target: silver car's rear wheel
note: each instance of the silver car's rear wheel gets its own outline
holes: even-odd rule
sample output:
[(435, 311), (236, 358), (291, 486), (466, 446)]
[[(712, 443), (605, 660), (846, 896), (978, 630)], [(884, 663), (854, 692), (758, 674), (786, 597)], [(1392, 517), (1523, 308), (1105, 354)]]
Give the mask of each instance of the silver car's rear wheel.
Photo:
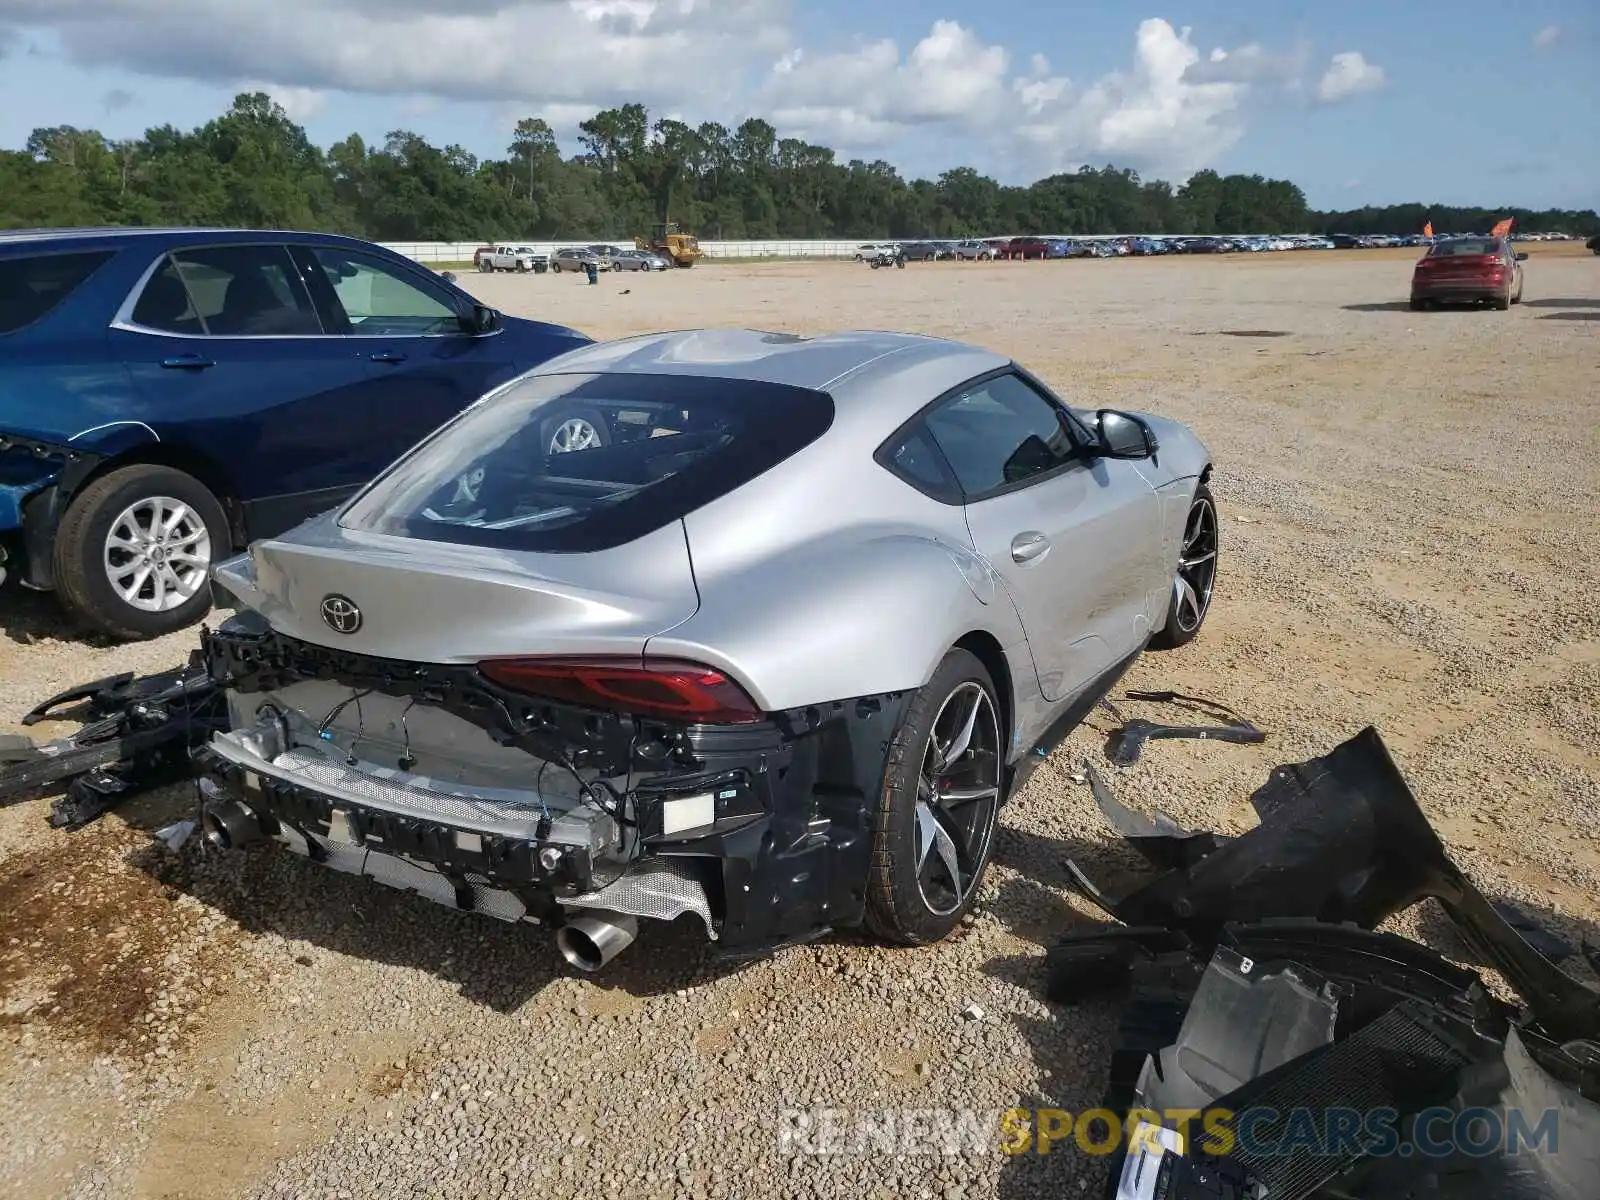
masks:
[(1219, 525), (1215, 503), (1209, 488), (1202, 484), (1196, 491), (1185, 523), (1178, 561), (1173, 577), (1167, 624), (1152, 640), (1152, 646), (1170, 648), (1186, 644), (1197, 635), (1209, 611), (1214, 593), (1220, 545)]
[(976, 884), (993, 831), (1001, 787), (998, 721), (991, 698), (981, 683), (972, 681), (961, 684), (947, 696), (930, 732), (918, 781), (915, 847), (918, 891), (929, 912), (939, 918), (962, 910)]
[(887, 750), (884, 779), (877, 806), (864, 924), (883, 940), (910, 945), (933, 943), (948, 935), (971, 908), (989, 860), (1000, 806), (1004, 799), (1004, 727), (993, 681), (984, 664), (967, 649), (951, 649), (931, 678), (907, 706)]

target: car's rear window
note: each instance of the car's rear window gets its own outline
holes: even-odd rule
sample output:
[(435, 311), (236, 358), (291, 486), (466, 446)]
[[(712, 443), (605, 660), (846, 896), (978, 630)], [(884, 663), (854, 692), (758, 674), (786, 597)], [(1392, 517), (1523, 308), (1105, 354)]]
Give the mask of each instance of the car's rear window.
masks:
[(1457, 239), (1449, 241), (1436, 243), (1430, 251), (1429, 257), (1466, 256), (1477, 256), (1499, 254), (1499, 244), (1493, 239)]
[(779, 384), (697, 376), (587, 373), (534, 375), (515, 382), (469, 409), (395, 464), (352, 502), (339, 519), (344, 528), (436, 541), (545, 552), (586, 552), (620, 545), (643, 536), (748, 482), (821, 436), (833, 421), (833, 400), (822, 392)]
[(54, 253), (0, 259), (0, 334), (10, 333), (32, 324), (47, 314), (85, 283), (94, 272), (116, 254), (113, 249), (69, 253)]

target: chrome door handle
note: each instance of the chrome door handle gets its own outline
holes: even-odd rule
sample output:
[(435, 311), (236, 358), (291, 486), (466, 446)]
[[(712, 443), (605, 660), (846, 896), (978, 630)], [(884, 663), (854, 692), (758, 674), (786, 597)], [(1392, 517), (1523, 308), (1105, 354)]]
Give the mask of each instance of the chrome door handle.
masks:
[(379, 352), (369, 355), (369, 359), (374, 362), (393, 364), (397, 364), (406, 361), (406, 355), (394, 352)]
[(1017, 535), (1011, 542), (1011, 556), (1016, 563), (1024, 563), (1032, 561), (1042, 556), (1050, 547), (1049, 539), (1039, 532), (1028, 532)]
[(163, 359), (160, 365), (164, 368), (170, 369), (199, 370), (209, 368), (215, 365), (214, 361), (205, 359), (196, 354), (187, 354)]

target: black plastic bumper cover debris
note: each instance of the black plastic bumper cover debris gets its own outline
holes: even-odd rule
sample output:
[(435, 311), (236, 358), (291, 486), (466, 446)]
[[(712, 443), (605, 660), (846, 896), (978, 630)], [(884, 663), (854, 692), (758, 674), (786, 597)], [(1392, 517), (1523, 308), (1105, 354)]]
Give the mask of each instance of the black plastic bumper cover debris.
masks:
[[(1112, 1164), (1106, 1196), (1159, 1200), (1254, 1198), (1263, 1200), (1509, 1197), (1515, 1200), (1594, 1200), (1600, 1190), (1600, 994), (1562, 972), (1542, 950), (1568, 957), (1571, 948), (1488, 901), (1450, 859), (1379, 737), (1370, 727), (1320, 758), (1279, 768), (1251, 798), (1262, 823), (1237, 839), (1188, 830), (1167, 816), (1145, 817), (1119, 804), (1091, 769), (1090, 784), (1107, 819), (1162, 874), (1122, 898), (1110, 898), (1073, 864), (1072, 871), (1091, 900), (1125, 923), (1068, 935), (1049, 950), (1050, 998), (1070, 1004), (1113, 992), (1126, 995), (1104, 1106), (1120, 1114), (1164, 1121), (1163, 1149), (1125, 1139)], [(1516, 1007), (1494, 999), (1475, 973), (1453, 965), (1425, 946), (1371, 928), (1424, 896), (1436, 898), (1473, 948), (1500, 971), (1523, 1002)], [(1437, 1151), (1410, 1153), (1439, 1114), (1535, 1127), (1550, 1112), (1558, 1122), (1559, 1146), (1476, 1148), (1449, 1143)], [(1226, 1129), (1252, 1128), (1250, 1140), (1200, 1133), (1211, 1114), (1224, 1114)], [(1196, 1110), (1187, 1145), (1177, 1139), (1171, 1112)], [(1386, 1114), (1392, 1128), (1368, 1128), (1363, 1114)]]
[(0, 804), (23, 800), (65, 783), (67, 792), (53, 803), (49, 824), (74, 829), (97, 818), (133, 792), (183, 779), (190, 774), (189, 752), (226, 724), (226, 706), (220, 689), (210, 680), (196, 653), (186, 667), (142, 677), (124, 673), (68, 689), (37, 706), (21, 720), (25, 726), (65, 718), (59, 709), (83, 703), (85, 725), (72, 735), (41, 744), (19, 737), (0, 738)]

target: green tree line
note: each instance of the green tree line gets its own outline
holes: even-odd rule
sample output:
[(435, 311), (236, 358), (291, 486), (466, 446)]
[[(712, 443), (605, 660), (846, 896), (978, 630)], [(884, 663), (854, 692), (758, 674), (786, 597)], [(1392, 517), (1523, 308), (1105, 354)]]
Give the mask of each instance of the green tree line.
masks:
[(1025, 186), (1004, 186), (968, 167), (952, 167), (934, 180), (906, 178), (885, 161), (838, 160), (833, 149), (779, 136), (770, 123), (754, 117), (735, 127), (651, 118), (644, 105), (628, 104), (598, 112), (580, 125), (581, 152), (564, 157), (547, 122), (533, 117), (518, 122), (504, 158), (481, 160), (458, 145), (436, 146), (415, 133), (398, 129), (376, 147), (354, 134), (324, 151), (264, 93), (239, 94), (228, 111), (190, 132), (165, 124), (123, 141), (68, 126), (36, 129), (21, 151), (0, 151), (0, 228), (168, 224), (325, 229), (386, 241), (475, 241), (501, 238), (626, 240), (667, 216), (707, 239), (951, 237), (998, 234), (1215, 233), (1294, 232), (1413, 233), (1430, 220), (1438, 231), (1482, 231), (1506, 215), (1529, 231), (1600, 234), (1597, 212), (1408, 204), (1343, 212), (1314, 212), (1293, 182), (1203, 170), (1179, 187), (1112, 166), (1052, 175)]

